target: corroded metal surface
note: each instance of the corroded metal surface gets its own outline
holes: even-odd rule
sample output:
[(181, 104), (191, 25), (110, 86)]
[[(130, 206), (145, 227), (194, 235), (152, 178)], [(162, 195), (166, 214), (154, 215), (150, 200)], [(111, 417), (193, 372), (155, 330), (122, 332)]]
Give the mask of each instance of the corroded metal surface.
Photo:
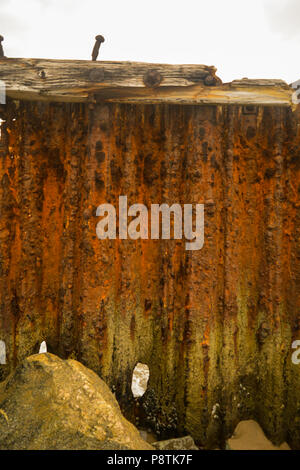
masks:
[[(46, 340), (49, 351), (64, 357), (74, 357), (100, 374), (115, 392), (128, 417), (136, 413), (131, 392), (131, 374), (137, 362), (147, 363), (150, 370), (148, 390), (140, 400), (139, 416), (163, 436), (186, 431), (201, 443), (212, 445), (231, 432), (238, 420), (255, 417), (275, 441), (287, 440), (295, 446), (300, 446), (299, 367), (291, 363), (291, 342), (300, 337), (300, 238), (300, 164), (300, 136), (299, 113), (283, 108), (244, 108), (236, 106), (213, 107), (152, 105), (95, 105), (10, 102), (3, 111), (0, 163), (0, 339), (5, 341), (8, 365), (0, 366), (3, 375), (26, 356), (38, 351), (41, 341)], [(96, 236), (96, 207), (105, 202), (117, 205), (119, 195), (127, 195), (129, 205), (135, 203), (205, 203), (205, 244), (201, 251), (184, 251), (184, 240), (98, 240)]]

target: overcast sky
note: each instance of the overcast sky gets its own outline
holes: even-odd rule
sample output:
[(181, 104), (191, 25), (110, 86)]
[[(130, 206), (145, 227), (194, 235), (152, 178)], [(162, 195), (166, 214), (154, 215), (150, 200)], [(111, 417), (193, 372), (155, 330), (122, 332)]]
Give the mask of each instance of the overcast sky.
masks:
[(5, 38), (3, 45), (7, 57), (30, 57), (72, 59), (90, 59), (95, 34), (103, 34), (106, 42), (101, 46), (99, 60), (124, 60), (171, 63), (198, 63), (216, 66), (223, 81), (230, 81), (236, 78), (281, 78), (290, 83), (300, 78), (300, 0), (143, 0), (0, 0), (0, 32)]

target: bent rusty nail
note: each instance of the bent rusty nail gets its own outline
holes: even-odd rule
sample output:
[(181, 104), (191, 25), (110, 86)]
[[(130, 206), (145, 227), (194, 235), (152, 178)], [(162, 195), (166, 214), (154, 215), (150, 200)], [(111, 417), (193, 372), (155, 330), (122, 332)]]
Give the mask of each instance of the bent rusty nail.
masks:
[(105, 41), (104, 37), (102, 35), (98, 35), (95, 37), (96, 41), (92, 52), (92, 60), (95, 61), (96, 61), (97, 57), (98, 57), (99, 51), (101, 44), (102, 43)]

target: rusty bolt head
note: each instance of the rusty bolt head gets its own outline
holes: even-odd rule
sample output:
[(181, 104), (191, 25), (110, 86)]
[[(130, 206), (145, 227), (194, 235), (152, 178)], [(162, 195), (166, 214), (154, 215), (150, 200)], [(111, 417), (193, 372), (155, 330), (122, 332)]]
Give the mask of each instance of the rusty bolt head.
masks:
[(151, 70), (146, 73), (143, 78), (144, 85), (151, 88), (154, 88), (159, 86), (163, 79), (162, 75), (157, 71), (155, 70)]
[(98, 35), (95, 37), (96, 41), (97, 41), (101, 43), (105, 41), (104, 37), (102, 35)]
[(204, 84), (207, 86), (212, 86), (216, 85), (217, 80), (216, 79), (214, 76), (210, 75), (208, 75), (204, 80)]
[(102, 68), (98, 68), (100, 69), (94, 69), (90, 71), (89, 75), (89, 79), (92, 81), (98, 82), (102, 82), (104, 79), (104, 69)]

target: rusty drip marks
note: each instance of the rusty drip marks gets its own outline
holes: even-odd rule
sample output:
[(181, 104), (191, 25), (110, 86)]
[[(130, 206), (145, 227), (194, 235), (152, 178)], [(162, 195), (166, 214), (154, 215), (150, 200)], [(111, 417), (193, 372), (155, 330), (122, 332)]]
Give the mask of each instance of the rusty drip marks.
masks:
[(256, 336), (260, 347), (261, 347), (271, 333), (270, 328), (270, 327), (266, 322), (262, 322), (257, 332)]
[[(247, 375), (251, 394), (257, 397), (250, 411), (267, 415), (266, 427), (270, 435), (285, 431), (285, 422), (292, 422), (299, 385), (299, 371), (293, 368), (287, 350), (283, 353), (278, 347), (299, 334), (300, 241), (299, 237), (300, 139), (299, 114), (272, 107), (259, 107), (258, 114), (242, 113), (242, 107), (125, 105), (93, 103), (93, 110), (86, 104), (65, 104), (21, 102), (18, 107), (10, 100), (6, 106), (6, 114), (17, 119), (7, 119), (8, 132), (0, 160), (0, 328), (6, 345), (7, 369), (33, 352), (44, 338), (53, 352), (65, 356), (71, 354), (98, 373), (111, 385), (115, 384), (122, 403), (122, 393), (136, 362), (149, 363), (153, 408), (158, 404), (157, 413), (160, 429), (166, 429), (174, 413), (190, 433), (203, 442), (207, 440), (206, 430), (210, 424), (209, 402), (220, 402), (229, 421), (248, 408), (238, 410), (231, 398), (239, 393), (235, 386), (240, 376)], [(187, 254), (180, 240), (98, 240), (95, 234), (97, 205), (107, 203), (117, 206), (118, 196), (128, 194), (128, 203), (196, 203), (205, 202), (205, 242), (202, 251)], [(280, 399), (288, 394), (291, 398), (283, 410)], [(300, 440), (296, 424), (291, 434)], [(268, 354), (268, 375), (264, 364)]]

